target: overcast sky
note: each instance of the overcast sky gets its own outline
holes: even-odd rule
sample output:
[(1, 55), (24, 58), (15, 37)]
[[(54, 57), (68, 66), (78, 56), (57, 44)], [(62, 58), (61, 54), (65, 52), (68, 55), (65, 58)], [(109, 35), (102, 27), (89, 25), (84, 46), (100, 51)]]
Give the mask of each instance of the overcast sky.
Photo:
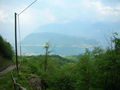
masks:
[[(30, 8), (20, 15), (20, 25), (22, 36), (22, 38), (31, 33), (38, 28), (44, 25), (51, 24), (64, 24), (76, 21), (76, 20), (82, 22), (94, 22), (92, 23), (101, 22), (111, 22), (115, 23), (120, 22), (120, 1), (118, 0), (38, 0), (35, 4), (30, 7)], [(13, 40), (14, 42), (14, 12), (20, 13), (22, 10), (32, 2), (35, 0), (0, 0), (0, 33), (3, 37), (9, 41)], [(64, 32), (63, 30), (62, 32)]]

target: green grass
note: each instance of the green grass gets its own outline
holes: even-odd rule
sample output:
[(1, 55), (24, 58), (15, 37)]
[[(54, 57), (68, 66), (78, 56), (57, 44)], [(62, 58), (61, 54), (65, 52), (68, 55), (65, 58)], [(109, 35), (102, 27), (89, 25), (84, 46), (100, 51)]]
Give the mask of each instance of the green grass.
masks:
[(30, 74), (28, 73), (24, 73), (20, 72), (18, 76), (18, 74), (14, 72), (13, 74), (15, 78), (16, 77), (17, 77), (16, 82), (20, 84), (22, 84), (20, 85), (28, 90), (32, 90), (31, 86), (30, 86), (28, 81), (28, 77), (30, 77)]
[[(12, 79), (11, 74), (11, 72), (8, 73), (2, 76), (0, 76), (0, 90), (14, 90)], [(30, 75), (26, 73), (21, 73), (20, 71), (19, 76), (14, 70), (13, 75), (15, 79), (16, 77), (16, 82), (20, 84), (22, 84), (20, 85), (28, 90), (32, 90), (31, 86), (29, 85), (28, 80), (27, 80)]]
[(11, 74), (9, 73), (5, 74), (7, 75), (0, 76), (0, 90), (14, 90), (12, 83)]
[[(0, 90), (14, 90), (13, 84), (12, 83), (11, 72), (7, 73), (5, 75), (1, 75), (0, 78)], [(20, 86), (22, 86), (28, 90), (32, 90), (30, 86), (29, 85), (27, 78), (29, 77), (29, 73), (25, 72), (26, 73), (20, 72), (19, 76), (16, 72), (15, 70), (13, 73), (13, 75), (16, 79), (16, 82), (20, 84), (22, 85)], [(0, 71), (1, 71), (8, 67), (8, 66), (13, 64), (12, 60), (7, 60), (1, 57), (0, 58)], [(25, 69), (26, 68), (22, 69), (25, 70)]]

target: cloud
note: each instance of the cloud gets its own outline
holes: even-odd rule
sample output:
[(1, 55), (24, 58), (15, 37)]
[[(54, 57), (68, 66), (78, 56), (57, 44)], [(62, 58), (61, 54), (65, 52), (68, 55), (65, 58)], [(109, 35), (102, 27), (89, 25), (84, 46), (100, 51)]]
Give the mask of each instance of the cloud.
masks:
[(51, 23), (55, 23), (57, 19), (56, 18), (52, 12), (48, 9), (47, 8), (45, 9), (39, 9), (41, 10), (37, 9), (31, 9), (20, 15), (19, 17), (21, 29), (21, 34), (22, 32), (23, 37), (27, 35), (33, 31), (37, 28), (43, 25)]
[(50, 5), (59, 7), (58, 6), (60, 7), (65, 6), (65, 0), (46, 0), (46, 2)]
[(114, 22), (112, 21), (116, 22), (120, 21), (120, 16), (119, 18), (120, 12), (120, 7), (119, 9), (120, 5), (112, 6), (106, 5), (102, 2), (99, 0), (100, 1), (90, 0), (86, 0), (81, 3), (83, 4), (80, 4), (84, 10), (83, 13), (85, 14), (81, 16), (84, 16), (84, 19), (86, 19), (90, 21), (100, 22), (98, 21), (107, 22)]
[(8, 16), (6, 14), (4, 11), (5, 10), (0, 10), (0, 22), (7, 22), (7, 20), (6, 20)]
[(120, 0), (98, 0), (104, 3), (112, 3), (112, 4), (116, 3), (120, 3)]
[[(24, 12), (26, 14), (20, 15), (25, 17), (22, 17), (25, 24), (29, 23), (34, 24), (33, 22), (37, 22), (40, 24), (38, 25), (42, 25), (50, 23), (66, 23), (71, 22), (75, 20), (80, 20), (85, 21), (83, 20), (96, 21), (94, 20), (103, 21), (110, 21), (109, 18), (112, 21), (119, 20), (120, 10), (120, 5), (115, 6), (111, 6), (105, 5), (104, 4), (101, 0), (95, 1), (97, 0), (75, 0), (74, 2), (71, 0), (47, 0), (45, 1), (41, 0), (43, 1), (38, 1), (35, 6), (28, 9), (28, 10)], [(21, 5), (13, 7), (14, 6), (10, 6), (6, 7), (6, 8), (10, 9), (6, 11), (8, 11), (14, 13), (13, 11), (17, 11), (19, 12), (25, 8), (27, 5), (28, 7), (28, 3), (23, 4), (22, 2)], [(32, 22), (29, 22), (30, 19)], [(3, 16), (2, 19), (3, 21)], [(13, 20), (8, 20), (11, 21)], [(15, 8), (17, 9), (14, 9)], [(5, 20), (5, 17), (4, 18)], [(114, 17), (116, 18), (113, 18)]]
[(93, 7), (97, 9), (100, 14), (107, 15), (119, 15), (120, 14), (120, 10), (119, 6), (113, 7), (109, 6), (105, 6), (101, 3), (103, 2), (97, 1), (96, 2), (92, 2), (90, 3), (90, 7)]
[[(28, 9), (19, 16), (19, 20), (21, 32), (22, 36), (23, 35), (22, 39), (23, 38), (27, 35), (33, 31), (37, 28), (41, 26), (42, 25), (48, 24), (50, 23), (54, 23), (56, 22), (56, 18), (52, 12), (51, 12), (49, 8), (43, 8), (33, 7), (32, 9), (32, 7)], [(25, 8), (27, 8), (25, 7), (29, 5), (26, 4), (22, 4), (18, 6), (5, 5), (1, 5), (0, 8), (1, 6), (0, 13), (0, 24), (1, 22), (4, 23), (2, 22), (6, 23), (7, 26), (9, 24), (8, 28), (11, 24), (11, 26), (14, 26), (14, 14), (15, 12), (19, 13), (20, 12)], [(10, 34), (11, 30), (14, 30), (14, 27), (11, 28), (10, 26), (9, 30), (6, 31), (9, 31)]]
[(119, 14), (120, 16), (120, 11), (119, 7), (120, 5), (118, 4), (115, 6), (108, 5), (104, 4), (101, 0), (95, 1), (97, 0), (74, 0), (74, 2), (71, 0), (46, 0), (45, 3), (45, 7), (44, 7), (45, 9), (47, 5), (47, 8), (50, 8), (50, 11), (54, 13), (54, 14), (57, 18), (58, 19), (58, 23), (66, 23), (74, 21), (74, 20), (89, 21), (97, 22), (102, 21), (109, 22), (116, 21), (116, 22), (120, 20)]

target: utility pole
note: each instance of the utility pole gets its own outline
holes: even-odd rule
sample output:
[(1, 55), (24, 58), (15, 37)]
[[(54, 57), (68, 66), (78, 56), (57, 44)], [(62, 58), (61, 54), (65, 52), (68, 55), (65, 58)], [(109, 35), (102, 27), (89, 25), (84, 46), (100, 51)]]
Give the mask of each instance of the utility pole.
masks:
[(15, 51), (16, 55), (15, 53), (16, 61), (16, 68), (18, 73), (19, 73), (18, 60), (18, 59), (17, 46), (17, 13), (15, 13)]
[[(18, 54), (17, 45), (18, 47), (17, 42), (17, 17), (18, 15), (18, 19), (19, 21), (19, 16), (24, 12), (38, 0), (36, 0), (33, 2), (19, 13), (20, 14), (15, 13), (15, 52), (16, 56), (15, 54), (16, 62), (16, 66), (18, 74), (19, 72), (19, 66), (18, 68), (19, 65), (18, 58)], [(21, 53), (21, 45), (20, 47), (20, 55)], [(18, 24), (19, 24), (19, 23), (18, 22)]]
[(46, 73), (47, 71), (47, 67), (48, 55), (49, 44), (47, 42), (44, 47), (46, 52), (45, 53), (45, 64), (44, 69)]
[[(49, 44), (47, 42), (44, 47), (45, 49), (45, 61), (44, 66), (45, 76), (46, 78), (47, 72), (47, 68), (48, 60), (48, 56), (49, 50), (48, 52), (49, 46)], [(42, 89), (46, 90), (47, 89), (47, 85), (45, 81), (44, 86), (44, 88)]]

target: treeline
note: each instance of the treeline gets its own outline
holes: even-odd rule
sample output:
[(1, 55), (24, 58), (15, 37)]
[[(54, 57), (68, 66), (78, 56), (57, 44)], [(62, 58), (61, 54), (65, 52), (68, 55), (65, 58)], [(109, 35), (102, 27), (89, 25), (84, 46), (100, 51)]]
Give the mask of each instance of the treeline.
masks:
[(10, 44), (11, 43), (9, 43), (2, 38), (2, 36), (0, 36), (0, 56), (1, 56), (7, 59), (12, 59), (14, 52), (13, 54), (13, 50)]

